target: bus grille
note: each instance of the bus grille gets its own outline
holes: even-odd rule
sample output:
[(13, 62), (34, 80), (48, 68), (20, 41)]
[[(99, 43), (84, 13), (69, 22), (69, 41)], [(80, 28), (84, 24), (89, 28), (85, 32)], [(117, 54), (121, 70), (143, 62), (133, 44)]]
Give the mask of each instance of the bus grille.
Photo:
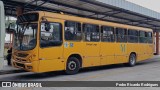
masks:
[(18, 58), (14, 59), (19, 62), (25, 62), (23, 63), (27, 62), (27, 60)]
[(25, 68), (25, 65), (23, 64), (17, 63), (15, 64), (19, 67), (21, 67)]
[(28, 56), (28, 54), (26, 54), (18, 53), (17, 56), (19, 57), (23, 57), (24, 58)]

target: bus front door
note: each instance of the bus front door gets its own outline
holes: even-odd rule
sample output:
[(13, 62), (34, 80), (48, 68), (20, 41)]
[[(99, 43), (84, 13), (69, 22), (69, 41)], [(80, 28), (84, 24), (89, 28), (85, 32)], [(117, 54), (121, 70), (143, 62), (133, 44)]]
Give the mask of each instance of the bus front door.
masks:
[[(53, 19), (53, 20), (50, 18), (48, 19), (49, 23), (47, 23), (49, 27), (50, 28), (45, 28), (46, 24), (45, 22), (43, 23), (42, 21), (41, 25), (40, 36), (40, 40), (39, 57), (40, 61), (39, 66), (39, 70), (40, 72), (49, 71), (64, 70), (64, 66), (63, 53), (62, 31), (62, 26), (63, 21), (58, 19)], [(47, 29), (49, 30), (46, 30)]]

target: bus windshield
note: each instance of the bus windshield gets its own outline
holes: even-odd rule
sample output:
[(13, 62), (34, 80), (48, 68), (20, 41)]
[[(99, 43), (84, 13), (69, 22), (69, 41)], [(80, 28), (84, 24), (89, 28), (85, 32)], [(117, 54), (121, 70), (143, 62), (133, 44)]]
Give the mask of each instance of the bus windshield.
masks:
[(18, 23), (17, 28), (14, 38), (14, 48), (18, 50), (30, 50), (34, 48), (35, 48), (36, 44), (36, 36), (38, 25), (39, 24), (33, 23), (25, 23), (23, 24), (19, 24)]

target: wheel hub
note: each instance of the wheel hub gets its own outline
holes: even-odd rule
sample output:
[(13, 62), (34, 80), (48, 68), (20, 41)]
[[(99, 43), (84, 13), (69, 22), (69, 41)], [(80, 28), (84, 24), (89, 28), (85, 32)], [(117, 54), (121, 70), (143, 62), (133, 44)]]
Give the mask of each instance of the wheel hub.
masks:
[(76, 62), (72, 61), (71, 60), (68, 64), (69, 71), (70, 70), (75, 70), (76, 68)]

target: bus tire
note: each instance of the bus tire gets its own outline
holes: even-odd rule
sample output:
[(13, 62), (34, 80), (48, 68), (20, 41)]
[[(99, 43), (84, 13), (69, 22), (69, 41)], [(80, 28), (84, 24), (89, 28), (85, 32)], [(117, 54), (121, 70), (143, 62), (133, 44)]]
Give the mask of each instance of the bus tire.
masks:
[(65, 73), (66, 71), (66, 74), (71, 75), (78, 73), (78, 72), (80, 68), (80, 64), (79, 60), (75, 57), (70, 57), (67, 61)]
[(128, 66), (132, 67), (136, 65), (136, 55), (133, 53), (131, 53), (129, 57), (129, 59)]

